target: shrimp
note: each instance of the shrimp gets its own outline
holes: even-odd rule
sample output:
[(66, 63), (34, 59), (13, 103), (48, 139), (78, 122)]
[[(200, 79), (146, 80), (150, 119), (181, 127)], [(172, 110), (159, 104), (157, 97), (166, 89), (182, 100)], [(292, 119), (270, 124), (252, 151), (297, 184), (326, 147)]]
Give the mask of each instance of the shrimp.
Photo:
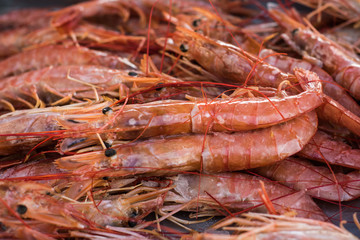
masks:
[[(236, 132), (232, 134), (224, 133), (217, 133), (205, 136), (201, 134), (165, 137), (133, 142), (128, 144), (113, 147), (105, 151), (97, 151), (60, 158), (55, 161), (60, 169), (76, 172), (80, 172), (85, 174), (90, 171), (96, 171), (101, 175), (120, 176), (128, 174), (152, 172), (157, 173), (166, 173), (174, 171), (196, 171), (213, 172), (234, 171), (252, 168), (270, 164), (273, 162), (279, 161), (301, 150), (307, 143), (315, 133), (317, 128), (317, 120), (315, 112), (309, 112), (284, 123), (253, 131), (241, 132)], [(257, 147), (258, 143), (261, 143), (262, 147)], [(202, 142), (204, 144), (193, 144)]]
[(354, 58), (344, 49), (321, 34), (310, 29), (292, 19), (284, 13), (272, 7), (269, 11), (273, 18), (283, 27), (287, 30), (287, 38), (295, 42), (289, 44), (301, 54), (304, 55), (305, 53), (320, 60), (326, 70), (333, 76), (334, 80), (346, 89), (350, 91), (349, 92), (355, 99), (360, 100), (360, 60)]
[(322, 83), (324, 93), (342, 105), (357, 116), (360, 116), (360, 107), (346, 91), (342, 88), (337, 85), (330, 75), (316, 65), (312, 63), (302, 60), (297, 59), (282, 55), (275, 55), (273, 50), (268, 49), (264, 49), (260, 52), (259, 57), (264, 59), (268, 63), (276, 67), (285, 72), (293, 73), (293, 68), (300, 67), (306, 70), (312, 71), (316, 73), (319, 77)]
[(297, 154), (301, 156), (310, 159), (323, 162), (325, 161), (331, 164), (344, 166), (349, 168), (358, 169), (360, 170), (360, 149), (353, 149), (345, 143), (341, 141), (337, 140), (326, 133), (322, 131), (318, 130), (311, 141)]
[(0, 31), (3, 31), (3, 29), (12, 29), (20, 27), (26, 27), (31, 28), (44, 26), (47, 22), (49, 10), (45, 9), (37, 8), (34, 8), (30, 9), (24, 9), (16, 10), (0, 15)]
[(120, 16), (123, 22), (127, 22), (130, 16), (131, 10), (137, 13), (140, 17), (139, 21), (141, 24), (141, 28), (144, 28), (146, 23), (146, 17), (142, 10), (134, 1), (108, 0), (99, 0), (93, 1), (80, 3), (55, 11), (51, 13), (52, 17), (50, 24), (60, 32), (67, 32), (71, 31), (74, 26), (76, 26), (79, 21), (83, 19), (98, 16), (111, 15), (111, 14)]
[(168, 49), (175, 52), (197, 61), (205, 69), (219, 78), (224, 81), (229, 81), (233, 83), (239, 83), (253, 85), (258, 85), (277, 88), (281, 82), (286, 80), (292, 83), (296, 83), (296, 78), (291, 74), (287, 74), (279, 70), (279, 69), (264, 62), (247, 52), (230, 44), (219, 41), (216, 41), (189, 30), (182, 28), (178, 28), (171, 40), (172, 44), (167, 44)]
[[(282, 183), (297, 190), (305, 190), (308, 195), (319, 198), (332, 201), (349, 201), (360, 197), (360, 184), (359, 179), (360, 175), (360, 171), (353, 171), (347, 174), (337, 173), (333, 175), (329, 169), (325, 167), (312, 165), (310, 162), (303, 159), (288, 158), (283, 161), (274, 164), (270, 166), (263, 167), (256, 170), (260, 174)], [(296, 169), (297, 174), (293, 174), (289, 169)]]
[[(67, 66), (49, 67), (42, 69), (28, 72), (18, 75), (0, 80), (0, 95), (4, 108), (11, 103), (16, 104), (14, 108), (11, 104), (9, 107), (16, 109), (27, 107), (45, 106), (72, 101), (78, 102), (86, 98), (92, 99), (99, 95), (108, 95), (121, 98), (126, 97), (126, 93), (132, 93), (131, 89), (134, 84), (137, 88), (154, 85), (159, 82), (163, 82), (166, 80), (156, 80), (156, 78), (152, 78), (147, 81), (142, 73), (138, 71), (120, 70), (116, 70), (98, 66), (86, 65), (88, 66)], [(31, 103), (36, 100), (35, 104)], [(132, 77), (129, 75), (137, 75)]]
[(182, 240), (189, 240), (193, 239), (200, 240), (227, 240), (240, 239), (244, 240), (261, 239), (282, 239), (305, 240), (311, 239), (316, 240), (330, 239), (333, 240), (356, 240), (357, 238), (345, 229), (335, 226), (334, 224), (317, 220), (294, 217), (257, 213), (246, 213), (239, 217), (235, 217), (221, 221), (212, 226), (209, 230), (216, 230), (221, 229), (233, 232), (230, 235), (213, 232), (214, 233), (195, 233), (183, 236)]
[(326, 1), (322, 6), (322, 1), (314, 0), (294, 0), (294, 1), (309, 7), (314, 8), (317, 9), (308, 15), (308, 19), (309, 18), (322, 11), (324, 11), (329, 14), (339, 18), (341, 19), (350, 20), (351, 20), (352, 23), (354, 20), (360, 21), (359, 17), (360, 13), (360, 2), (357, 0), (342, 1), (336, 0), (330, 0)]
[[(300, 81), (302, 82), (306, 79), (311, 80), (304, 84), (305, 91), (295, 96), (290, 96), (282, 98), (277, 97), (259, 98), (214, 100), (210, 102), (202, 101), (197, 102), (179, 101), (169, 101), (155, 102), (137, 105), (129, 105), (121, 108), (121, 111), (113, 113), (117, 116), (109, 125), (109, 117), (105, 115), (95, 118), (89, 115), (90, 122), (86, 123), (86, 116), (84, 115), (78, 120), (76, 116), (71, 116), (71, 119), (77, 121), (79, 124), (67, 121), (62, 124), (64, 128), (70, 131), (83, 132), (83, 134), (78, 133), (79, 137), (84, 137), (89, 138), (89, 132), (96, 132), (96, 129), (106, 126), (102, 131), (107, 132), (111, 129), (111, 133), (102, 135), (106, 139), (134, 139), (139, 136), (144, 137), (190, 133), (222, 132), (250, 130), (267, 127), (290, 120), (314, 109), (322, 104), (321, 84), (319, 82), (317, 76), (312, 75), (303, 76), (299, 73), (303, 70), (296, 70), (299, 74)], [(66, 144), (73, 145), (69, 139)], [(256, 108), (256, 114), (251, 110)], [(65, 151), (66, 147), (61, 149)]]
[(41, 47), (23, 52), (10, 57), (0, 62), (0, 79), (8, 76), (22, 73), (27, 71), (39, 69), (49, 66), (70, 65), (99, 65), (111, 68), (122, 69), (131, 67), (135, 68), (137, 67), (127, 59), (112, 55), (102, 52), (88, 49), (84, 47), (65, 46), (57, 45), (51, 45), (47, 46)]
[(109, 105), (109, 103), (105, 102), (104, 103), (96, 104), (90, 107), (84, 108), (85, 103), (76, 104), (68, 106), (42, 109), (34, 109), (19, 111), (17, 111), (0, 116), (0, 123), (2, 126), (0, 130), (0, 142), (1, 140), (0, 149), (0, 155), (7, 155), (29, 150), (40, 143), (44, 146), (51, 144), (51, 141), (47, 141), (43, 142), (45, 140), (60, 134), (61, 125), (57, 124), (57, 119), (66, 113), (75, 113), (79, 114), (101, 109)]
[[(221, 211), (225, 208), (232, 212), (249, 208), (258, 211), (266, 211), (259, 193), (257, 190), (261, 190), (261, 178), (242, 173), (221, 173), (223, 174), (207, 175), (187, 174), (181, 174), (176, 177), (174, 181), (175, 186), (174, 191), (169, 192), (165, 198), (165, 202), (174, 202), (178, 204), (186, 204), (194, 200), (191, 205), (187, 204), (185, 209), (189, 211), (197, 209), (197, 204), (205, 206), (200, 211), (208, 212), (206, 214), (211, 216), (219, 214), (214, 207)], [(281, 214), (285, 214), (291, 212), (295, 212), (297, 217), (304, 217), (318, 220), (327, 221), (327, 217), (313, 201), (312, 199), (303, 192), (296, 192), (284, 186), (267, 181), (265, 181), (264, 185), (270, 199), (276, 211)], [(171, 211), (178, 208), (178, 205), (172, 206), (164, 205), (161, 209), (164, 211)]]

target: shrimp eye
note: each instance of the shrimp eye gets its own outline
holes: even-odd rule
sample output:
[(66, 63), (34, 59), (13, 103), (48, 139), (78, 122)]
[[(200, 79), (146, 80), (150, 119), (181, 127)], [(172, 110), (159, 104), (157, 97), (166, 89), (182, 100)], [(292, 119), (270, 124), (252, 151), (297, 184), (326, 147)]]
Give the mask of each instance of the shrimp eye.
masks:
[(101, 178), (105, 181), (109, 180), (109, 177), (105, 176)]
[(116, 154), (116, 150), (115, 150), (111, 148), (107, 149), (105, 151), (105, 156), (107, 157), (111, 157), (115, 155)]
[(155, 90), (158, 91), (162, 90), (163, 87), (161, 85), (164, 83), (158, 83), (156, 86)]
[(180, 46), (180, 50), (183, 52), (187, 52), (189, 49), (188, 45), (184, 44), (181, 44)]
[(130, 76), (134, 77), (138, 75), (136, 72), (133, 72), (131, 71), (127, 74)]
[(138, 215), (137, 214), (134, 210), (132, 210), (129, 215), (128, 226), (130, 227), (134, 227), (138, 224), (137, 223), (133, 218), (134, 218)]
[(19, 204), (18, 206), (17, 204), (17, 208), (16, 211), (21, 215), (26, 213), (27, 211), (27, 207), (25, 205)]
[(198, 27), (200, 25), (201, 19), (197, 19), (193, 21), (192, 24), (194, 27)]
[(102, 109), (102, 113), (106, 115), (108, 112), (112, 111), (112, 108), (108, 107), (106, 107)]
[(111, 144), (107, 142), (104, 142), (104, 144), (106, 148), (110, 148), (111, 146)]
[(292, 36), (293, 36), (300, 30), (297, 28), (291, 31)]
[(0, 223), (0, 230), (5, 231), (7, 230), (7, 228), (1, 221)]

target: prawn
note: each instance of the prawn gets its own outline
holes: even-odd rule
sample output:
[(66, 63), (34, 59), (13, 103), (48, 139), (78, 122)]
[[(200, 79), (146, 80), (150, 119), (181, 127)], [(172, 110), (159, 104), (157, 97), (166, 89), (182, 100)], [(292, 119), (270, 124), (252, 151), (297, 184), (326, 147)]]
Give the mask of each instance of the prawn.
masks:
[[(257, 190), (261, 189), (261, 183), (262, 178), (242, 173), (223, 173), (221, 174), (208, 175), (188, 174), (180, 174), (176, 176), (174, 182), (175, 188), (166, 195), (165, 202), (175, 202), (177, 205), (173, 206), (165, 204), (161, 209), (164, 211), (171, 211), (178, 208), (179, 204), (185, 204), (197, 199), (190, 204), (187, 204), (183, 210), (191, 211), (197, 208), (197, 203), (201, 206), (200, 211), (204, 212), (198, 214), (214, 216), (212, 215), (219, 215), (215, 208), (222, 210), (226, 209), (233, 212), (249, 208), (253, 210), (262, 212), (267, 211)], [(318, 206), (314, 203), (312, 199), (303, 192), (294, 191), (284, 186), (265, 180), (264, 185), (270, 199), (276, 211), (281, 214), (285, 214), (291, 212), (296, 212), (296, 216), (310, 218), (318, 220), (327, 221), (327, 217)]]
[[(305, 190), (307, 194), (315, 197), (332, 201), (349, 201), (358, 198), (360, 195), (360, 184), (359, 179), (360, 175), (360, 171), (353, 171), (347, 174), (339, 173), (332, 174), (328, 168), (320, 166), (315, 166), (304, 159), (288, 158), (283, 161), (271, 165), (257, 169), (255, 170), (262, 175), (270, 178), (297, 190)], [(293, 174), (293, 172), (289, 172), (289, 169), (296, 169), (297, 174)]]
[(56, 45), (45, 46), (37, 48), (14, 55), (0, 62), (0, 78), (2, 78), (13, 75), (23, 73), (27, 71), (41, 69), (48, 66), (71, 65), (98, 65), (117, 69), (132, 68), (136, 69), (135, 65), (131, 63), (128, 59), (108, 54), (108, 53), (93, 50), (83, 47), (68, 46)]
[(358, 169), (360, 170), (360, 149), (353, 149), (347, 144), (332, 137), (328, 134), (322, 131), (318, 130), (311, 140), (298, 154), (303, 157), (314, 160), (323, 162), (325, 161), (331, 164), (344, 166), (349, 168)]
[(349, 91), (349, 92), (355, 99), (360, 100), (360, 61), (352, 56), (344, 49), (321, 34), (311, 29), (306, 27), (302, 24), (290, 18), (289, 16), (275, 8), (271, 8), (269, 11), (272, 17), (283, 27), (287, 30), (286, 35), (286, 39), (289, 39), (291, 47), (302, 55), (309, 55), (320, 60), (324, 67), (333, 77), (335, 81)]
[(264, 62), (251, 54), (233, 45), (220, 41), (216, 41), (187, 29), (177, 27), (178, 30), (170, 40), (171, 44), (167, 44), (167, 48), (181, 55), (183, 55), (198, 62), (205, 69), (219, 78), (224, 81), (229, 81), (233, 83), (239, 83), (253, 85), (258, 85), (277, 88), (281, 82), (286, 80), (292, 83), (296, 83), (296, 78), (291, 74), (287, 74), (281, 71), (277, 68)]
[(209, 230), (217, 230), (221, 229), (227, 231), (234, 231), (230, 235), (218, 233), (195, 233), (191, 235), (186, 235), (181, 239), (188, 240), (194, 239), (201, 240), (227, 240), (240, 239), (244, 240), (261, 239), (283, 239), (304, 240), (308, 239), (317, 240), (323, 240), (325, 231), (327, 239), (342, 240), (355, 240), (357, 238), (345, 229), (338, 227), (331, 223), (321, 221), (312, 219), (307, 219), (298, 217), (294, 218), (289, 216), (258, 213), (246, 213), (239, 217), (235, 217), (221, 221), (212, 226)]
[[(146, 80), (144, 74), (138, 71), (120, 70), (111, 69), (99, 66), (85, 65), (87, 66), (67, 66), (49, 67), (34, 71), (27, 72), (22, 74), (2, 79), (0, 79), (0, 97), (4, 107), (8, 106), (12, 109), (17, 109), (27, 107), (46, 106), (64, 103), (71, 101), (79, 102), (85, 99), (92, 99), (96, 96), (101, 95), (105, 95), (122, 98), (128, 93), (132, 93), (131, 89), (135, 85), (137, 89), (143, 87), (155, 85), (159, 82), (164, 82), (166, 79), (147, 78), (150, 80)], [(16, 104), (14, 107), (11, 103)], [(35, 104), (31, 103), (35, 100)]]
[(303, 69), (315, 72), (319, 77), (322, 83), (324, 93), (342, 105), (357, 116), (360, 116), (360, 107), (346, 91), (335, 83), (331, 76), (315, 64), (302, 60), (283, 55), (276, 55), (274, 51), (269, 49), (264, 49), (259, 53), (259, 57), (264, 59), (264, 61), (276, 67), (285, 72), (293, 73), (294, 68), (299, 67)]
[[(113, 147), (105, 151), (97, 151), (59, 158), (55, 162), (60, 169), (76, 172), (80, 172), (85, 174), (90, 171), (95, 171), (101, 175), (120, 176), (128, 174), (153, 172), (158, 174), (160, 173), (164, 174), (172, 171), (196, 171), (213, 172), (234, 171), (252, 168), (270, 164), (274, 162), (283, 160), (288, 156), (292, 155), (301, 150), (308, 142), (315, 133), (317, 128), (317, 118), (315, 112), (309, 112), (289, 121), (276, 125), (270, 127), (252, 131), (230, 133), (217, 133), (205, 136), (201, 134), (164, 137), (140, 141), (136, 141), (131, 143)], [(263, 147), (257, 147), (260, 142)], [(193, 144), (201, 142), (204, 144)]]
[[(117, 117), (109, 121), (109, 116), (103, 115), (95, 118), (89, 114), (89, 121), (86, 120), (86, 116), (82, 115), (79, 120), (74, 114), (71, 118), (77, 122), (67, 121), (68, 117), (64, 116), (65, 121), (61, 121), (62, 125), (68, 132), (72, 138), (65, 139), (61, 145), (61, 151), (67, 152), (67, 145), (74, 146), (74, 143), (80, 138), (85, 138), (89, 140), (97, 136), (91, 137), (90, 133), (100, 133), (103, 138), (111, 141), (117, 139), (129, 140), (139, 138), (143, 138), (162, 135), (172, 135), (190, 133), (225, 132), (251, 130), (260, 128), (264, 128), (290, 120), (314, 109), (322, 104), (321, 84), (317, 80), (317, 76), (311, 75), (303, 76), (300, 74), (301, 70), (296, 70), (299, 74), (300, 81), (304, 84), (305, 91), (295, 96), (260, 98), (251, 98), (237, 99), (231, 98), (222, 100), (202, 101), (189, 102), (189, 101), (160, 101), (144, 104), (135, 104), (122, 107), (120, 111), (112, 112)], [(304, 83), (305, 78), (314, 80)], [(256, 114), (251, 110), (256, 108)]]

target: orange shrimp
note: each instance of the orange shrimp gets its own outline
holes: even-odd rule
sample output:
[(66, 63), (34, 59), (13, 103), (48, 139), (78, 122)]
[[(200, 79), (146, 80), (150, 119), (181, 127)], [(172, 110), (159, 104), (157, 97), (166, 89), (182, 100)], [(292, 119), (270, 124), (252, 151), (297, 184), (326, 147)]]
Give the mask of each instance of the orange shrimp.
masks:
[[(6, 108), (17, 109), (27, 107), (33, 108), (34, 107), (62, 104), (71, 101), (79, 102), (85, 98), (90, 99), (99, 98), (100, 95), (105, 95), (122, 98), (128, 93), (132, 93), (131, 88), (136, 84), (136, 89), (147, 86), (156, 85), (159, 81), (164, 82), (164, 80), (153, 78), (144, 79), (144, 74), (138, 71), (120, 70), (111, 69), (99, 66), (85, 65), (87, 66), (66, 66), (50, 67), (39, 70), (27, 72), (22, 74), (0, 80), (0, 93), (1, 101)], [(8, 105), (12, 103), (16, 106)]]
[[(270, 178), (297, 190), (305, 190), (307, 194), (315, 197), (332, 201), (349, 201), (360, 197), (360, 184), (359, 179), (360, 175), (360, 171), (354, 171), (346, 174), (340, 173), (335, 173), (334, 176), (327, 167), (317, 166), (312, 165), (312, 164), (304, 159), (288, 158), (283, 161), (274, 164), (270, 166), (263, 167), (255, 170), (262, 175)], [(297, 174), (292, 173), (289, 169), (296, 169)]]
[(353, 149), (345, 143), (332, 137), (324, 132), (318, 130), (311, 141), (298, 153), (298, 155), (314, 160), (323, 162), (325, 161), (331, 164), (344, 166), (355, 169), (360, 169), (360, 149)]
[[(75, 172), (80, 172), (85, 174), (90, 171), (99, 171), (99, 175), (107, 175), (114, 176), (138, 173), (144, 173), (148, 172), (163, 173), (174, 171), (196, 171), (213, 172), (234, 171), (252, 168), (270, 164), (273, 162), (279, 161), (301, 150), (307, 143), (315, 133), (317, 128), (317, 120), (315, 112), (310, 112), (287, 122), (270, 127), (253, 131), (241, 132), (236, 132), (232, 134), (224, 133), (217, 133), (205, 136), (201, 134), (176, 136), (150, 139), (113, 147), (105, 151), (97, 151), (60, 158), (55, 161), (60, 169), (69, 170)], [(198, 143), (204, 142), (203, 146)], [(261, 148), (257, 145), (261, 143)]]
[(122, 69), (131, 67), (136, 68), (128, 59), (108, 54), (108, 53), (91, 50), (84, 47), (65, 46), (57, 45), (51, 45), (49, 46), (45, 46), (23, 52), (10, 57), (0, 62), (0, 77), (3, 78), (7, 76), (22, 73), (27, 71), (39, 69), (50, 66), (69, 65), (99, 65), (111, 68)]
[(178, 31), (174, 33), (174, 35), (167, 45), (170, 50), (195, 60), (204, 68), (211, 73), (220, 78), (220, 80), (252, 85), (257, 85), (273, 87), (277, 88), (282, 81), (287, 80), (292, 83), (296, 83), (296, 78), (291, 74), (287, 74), (279, 70), (279, 69), (264, 62), (260, 59), (233, 45), (219, 41), (216, 41), (194, 32), (183, 28), (178, 28)]
[(334, 80), (348, 90), (355, 99), (360, 100), (360, 61), (352, 57), (347, 51), (337, 44), (328, 39), (323, 35), (311, 29), (292, 19), (284, 13), (275, 8), (269, 9), (269, 11), (274, 19), (283, 27), (287, 30), (287, 37), (295, 42), (289, 44), (302, 55), (307, 54), (320, 60), (324, 66), (325, 69), (333, 76)]
[(293, 73), (294, 68), (299, 67), (311, 71), (315, 72), (319, 77), (322, 83), (324, 93), (342, 105), (356, 115), (360, 117), (360, 107), (354, 99), (342, 88), (338, 86), (329, 74), (316, 65), (312, 63), (303, 60), (292, 58), (288, 56), (280, 55), (275, 55), (273, 50), (268, 49), (264, 49), (260, 52), (259, 57), (264, 59), (268, 63), (276, 67), (285, 72)]
[[(335, 240), (356, 240), (357, 238), (345, 229), (335, 226), (334, 224), (317, 220), (301, 218), (295, 218), (287, 216), (283, 216), (257, 213), (246, 213), (239, 217), (235, 217), (221, 221), (217, 223), (208, 230), (212, 231), (222, 229), (226, 234), (213, 232), (203, 233), (194, 233), (190, 235), (186, 235), (181, 238), (184, 240), (227, 240), (240, 239), (244, 240), (263, 239), (282, 239), (305, 240), (311, 239), (316, 240), (330, 239)], [(229, 236), (228, 231), (233, 231)]]
[[(116, 116), (113, 119), (107, 115), (100, 115), (96, 119), (92, 114), (88, 114), (90, 120), (86, 121), (86, 115), (81, 115), (79, 119), (73, 114), (70, 122), (64, 114), (64, 121), (61, 121), (62, 126), (67, 130), (72, 138), (64, 140), (61, 146), (61, 150), (66, 152), (69, 145), (74, 147), (74, 143), (80, 138), (91, 139), (98, 138), (93, 133), (101, 133), (103, 138), (111, 141), (117, 139), (124, 139), (128, 140), (163, 135), (172, 135), (188, 133), (226, 132), (250, 130), (267, 127), (287, 121), (301, 115), (314, 109), (322, 104), (321, 85), (315, 75), (300, 76), (302, 83), (307, 77), (310, 81), (304, 84), (305, 91), (297, 95), (285, 97), (254, 98), (215, 100), (209, 102), (205, 101), (192, 102), (186, 101), (165, 101), (134, 105), (129, 105), (122, 107), (119, 111), (115, 111), (112, 115)], [(296, 70), (297, 73), (302, 70)]]
[[(174, 191), (169, 192), (165, 198), (165, 202), (174, 202), (178, 204), (187, 204), (183, 210), (197, 210), (197, 205), (204, 206), (199, 214), (213, 216), (219, 214), (216, 210), (233, 212), (245, 209), (249, 209), (257, 211), (267, 211), (257, 190), (261, 190), (261, 178), (242, 173), (224, 173), (220, 174), (212, 175), (181, 174), (176, 177), (174, 181), (175, 186)], [(327, 217), (318, 206), (314, 203), (312, 199), (303, 192), (297, 192), (279, 184), (273, 183), (269, 181), (264, 181), (265, 188), (276, 211), (281, 214), (285, 214), (293, 211), (297, 217), (303, 217), (326, 221)], [(166, 205), (161, 208), (164, 211), (170, 211), (179, 207), (177, 206)], [(222, 203), (220, 207), (218, 203)]]

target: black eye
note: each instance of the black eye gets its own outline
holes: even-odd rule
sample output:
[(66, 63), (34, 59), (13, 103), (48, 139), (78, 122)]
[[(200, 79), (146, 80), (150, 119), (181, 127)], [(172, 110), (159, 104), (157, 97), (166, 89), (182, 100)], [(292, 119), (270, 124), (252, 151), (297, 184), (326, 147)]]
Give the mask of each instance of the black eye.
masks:
[(0, 230), (5, 231), (7, 230), (7, 228), (1, 221), (0, 223)]
[(293, 36), (300, 30), (297, 28), (291, 31), (292, 36)]
[(181, 44), (180, 46), (180, 50), (183, 52), (187, 52), (189, 49), (188, 45), (184, 44)]
[(192, 24), (194, 27), (198, 27), (200, 25), (201, 21), (201, 19), (197, 19), (193, 21)]
[(101, 178), (106, 181), (109, 180), (109, 177), (105, 176)]
[(112, 108), (108, 107), (106, 107), (102, 109), (102, 113), (104, 114), (107, 114), (108, 112), (112, 111)]
[(104, 142), (104, 144), (106, 148), (110, 148), (111, 146), (111, 144), (107, 142)]
[(136, 72), (134, 72), (130, 71), (128, 74), (129, 76), (133, 76), (134, 77), (138, 75)]
[(163, 86), (162, 88), (163, 83), (159, 83), (155, 86), (158, 86), (154, 89), (157, 91), (158, 91), (162, 90)]
[(17, 204), (17, 208), (16, 211), (21, 215), (26, 213), (27, 211), (27, 207), (25, 205), (19, 204), (18, 206)]
[(116, 150), (115, 150), (111, 148), (107, 149), (105, 151), (105, 156), (108, 157), (114, 156), (116, 154)]

